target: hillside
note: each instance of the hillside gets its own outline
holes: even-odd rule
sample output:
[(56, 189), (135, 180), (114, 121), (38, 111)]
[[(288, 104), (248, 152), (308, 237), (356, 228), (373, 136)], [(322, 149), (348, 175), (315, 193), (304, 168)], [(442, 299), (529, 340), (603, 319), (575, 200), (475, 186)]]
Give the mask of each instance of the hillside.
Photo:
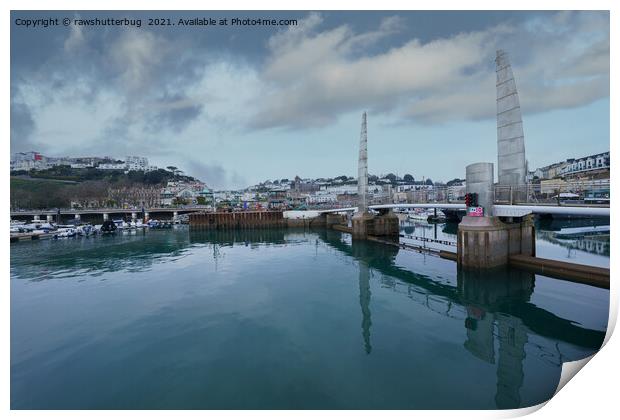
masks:
[(11, 172), (10, 185), (10, 201), (12, 209), (21, 208), (25, 209), (64, 208), (70, 207), (72, 201), (92, 201), (105, 202), (110, 200), (110, 189), (138, 187), (153, 188), (163, 187), (169, 181), (195, 181), (194, 177), (180, 175), (161, 169), (151, 172), (131, 171), (126, 174), (122, 171), (105, 171), (92, 168), (82, 169), (76, 169), (65, 166), (61, 166), (42, 171), (17, 171)]

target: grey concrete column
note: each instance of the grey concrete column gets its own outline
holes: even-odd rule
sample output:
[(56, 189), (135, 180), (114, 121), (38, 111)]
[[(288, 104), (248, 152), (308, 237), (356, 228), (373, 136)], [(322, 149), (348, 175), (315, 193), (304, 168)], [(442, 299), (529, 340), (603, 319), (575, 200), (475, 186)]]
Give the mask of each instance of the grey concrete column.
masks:
[(109, 217), (108, 213), (103, 213), (103, 220), (106, 221), (110, 218)]
[(483, 207), (485, 212), (485, 216), (492, 216), (492, 212), (494, 200), (493, 179), (494, 179), (493, 170), (493, 163), (480, 162), (468, 165), (466, 168), (466, 193), (476, 193), (478, 196), (478, 202), (479, 206)]
[(46, 218), (47, 222), (49, 223), (53, 221), (53, 215), (47, 215)]

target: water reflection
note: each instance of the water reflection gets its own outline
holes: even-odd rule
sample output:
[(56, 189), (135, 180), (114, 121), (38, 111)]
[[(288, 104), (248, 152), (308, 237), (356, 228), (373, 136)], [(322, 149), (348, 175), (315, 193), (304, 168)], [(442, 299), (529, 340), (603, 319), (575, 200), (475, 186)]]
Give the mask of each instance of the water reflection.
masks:
[(261, 245), (282, 245), (288, 242), (286, 237), (289, 232), (287, 229), (268, 229), (246, 230), (236, 230), (232, 229), (222, 230), (204, 229), (191, 227), (189, 230), (189, 243), (212, 243), (224, 246), (233, 246), (236, 244), (242, 244), (257, 247)]
[[(426, 276), (403, 269), (395, 264), (395, 256), (399, 252), (397, 247), (388, 247), (370, 242), (354, 242), (350, 245), (343, 241), (341, 234), (327, 231), (319, 234), (324, 242), (358, 260), (360, 300), (364, 349), (369, 355), (372, 348), (370, 341), (371, 313), (371, 298), (370, 281), (372, 269), (381, 272), (380, 283), (396, 291), (398, 283), (405, 285), (407, 295), (431, 310), (451, 318), (454, 304), (464, 307), (466, 315), (464, 322), (466, 337), (464, 348), (473, 356), (489, 364), (496, 364), (497, 381), (495, 403), (498, 408), (514, 408), (522, 406), (520, 393), (524, 380), (524, 363), (529, 334), (536, 334), (560, 342), (566, 342), (595, 351), (600, 348), (606, 332), (584, 328), (570, 320), (562, 318), (529, 302), (535, 287), (535, 274), (507, 268), (481, 272), (457, 270), (457, 287), (444, 284)], [(540, 348), (549, 360), (550, 354), (554, 364), (559, 370), (563, 361), (570, 359), (556, 348)], [(436, 305), (445, 305), (442, 311)], [(499, 346), (496, 355), (496, 342)]]
[(370, 285), (370, 271), (368, 265), (364, 262), (360, 260), (359, 267), (359, 297), (362, 316), (362, 334), (364, 342), (364, 348), (366, 353), (370, 355), (372, 348), (370, 341), (370, 328), (372, 324), (371, 318), (370, 305), (371, 296)]
[(558, 245), (568, 250), (569, 256), (572, 250), (578, 250), (593, 254), (605, 256), (610, 256), (610, 246), (609, 235), (602, 235), (582, 236), (574, 238), (562, 238), (558, 237), (556, 232), (552, 231), (537, 231), (537, 240), (543, 240), (552, 244)]
[(499, 343), (497, 366), (497, 389), (495, 400), (498, 408), (513, 408), (521, 406), (520, 390), (524, 379), (523, 361), (525, 357), (525, 346), (528, 340), (527, 329), (519, 318), (497, 310), (508, 304), (519, 302), (528, 302), (534, 289), (534, 275), (530, 273), (504, 269), (487, 272), (475, 272), (459, 270), (457, 275), (458, 287), (461, 292), (462, 301), (467, 311), (465, 325), (467, 336), (464, 346), (474, 356), (488, 363), (495, 364), (495, 338)]
[(22, 242), (11, 245), (11, 275), (17, 278), (25, 278), (31, 281), (40, 281), (58, 277), (75, 277), (87, 274), (91, 276), (100, 276), (107, 273), (125, 270), (133, 272), (148, 271), (155, 262), (181, 259), (189, 245), (186, 228), (167, 231), (134, 231), (130, 234), (122, 234), (52, 240)]
[[(610, 256), (609, 218), (566, 219), (538, 218), (535, 223), (536, 228), (537, 250), (538, 256), (545, 258), (570, 261), (581, 264), (608, 267), (610, 262), (605, 258)], [(437, 224), (431, 224), (421, 221), (403, 221), (400, 225), (400, 233), (406, 235), (402, 240), (417, 245), (436, 249), (455, 250), (455, 246), (435, 241), (455, 242), (459, 224), (450, 222)], [(425, 238), (417, 239), (412, 237)]]
[[(474, 358), (489, 366), (496, 378), (494, 402), (498, 408), (521, 407), (527, 400), (523, 395), (525, 374), (533, 369), (525, 363), (527, 351), (535, 359), (545, 359), (558, 373), (562, 362), (571, 359), (556, 343), (566, 343), (590, 353), (598, 350), (606, 332), (587, 328), (567, 316), (559, 316), (553, 311), (534, 302), (535, 275), (517, 270), (498, 270), (483, 272), (457, 271), (455, 264), (444, 270), (451, 278), (451, 283), (432, 276), (419, 273), (415, 268), (406, 268), (396, 263), (400, 248), (364, 241), (351, 241), (349, 235), (327, 230), (313, 232), (288, 230), (214, 231), (185, 229), (172, 231), (153, 231), (143, 236), (98, 238), (92, 240), (21, 244), (11, 247), (11, 270), (14, 277), (42, 280), (41, 271), (62, 272), (85, 270), (96, 272), (143, 270), (159, 260), (182, 258), (191, 248), (212, 250), (215, 263), (223, 257), (222, 249), (230, 247), (280, 247), (307, 244), (313, 248), (311, 259), (322, 249), (328, 249), (357, 267), (357, 284), (346, 284), (345, 291), (355, 298), (355, 336), (370, 366), (382, 349), (377, 339), (380, 333), (382, 311), (372, 305), (389, 293), (401, 293), (408, 299), (405, 304), (418, 305), (448, 320), (441, 327), (456, 326), (457, 333), (448, 329), (433, 332), (447, 343), (457, 338), (455, 347), (463, 354), (465, 365)], [(373, 293), (371, 279), (375, 279), (381, 288)], [(432, 234), (446, 228), (435, 225), (430, 227)], [(238, 299), (243, 299), (248, 289), (244, 288)], [(55, 258), (48, 258), (53, 247)], [(371, 321), (374, 308), (375, 324)], [(230, 301), (237, 302), (237, 295)], [(540, 337), (548, 338), (540, 343)]]

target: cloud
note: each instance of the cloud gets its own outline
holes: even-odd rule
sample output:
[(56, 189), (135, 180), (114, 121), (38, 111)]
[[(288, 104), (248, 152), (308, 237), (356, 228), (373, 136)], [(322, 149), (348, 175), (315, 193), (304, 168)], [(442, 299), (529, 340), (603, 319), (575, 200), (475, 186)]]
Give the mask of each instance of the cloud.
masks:
[(31, 141), (31, 136), (35, 128), (35, 122), (29, 108), (26, 104), (18, 102), (12, 102), (10, 112), (10, 122), (11, 126), (10, 135), (10, 147), (12, 151), (27, 150), (34, 149), (35, 144)]
[[(80, 47), (84, 45), (85, 41), (85, 37), (83, 31), (82, 26), (77, 25), (73, 25), (70, 30), (70, 34), (67, 38), (64, 43), (64, 52), (72, 52), (79, 49)], [(80, 15), (75, 15), (76, 20)]]
[(609, 19), (604, 14), (561, 13), (541, 17), (516, 25), (500, 25), (481, 31), (462, 33), (424, 43), (416, 39), (411, 39), (386, 51), (366, 55), (362, 47), (366, 44), (391, 35), (401, 27), (397, 19), (385, 21), (375, 30), (357, 34), (345, 25), (318, 32), (321, 21), (318, 15), (310, 15), (298, 34), (292, 27), (286, 34), (276, 35), (269, 43), (270, 54), (261, 73), (265, 88), (261, 96), (263, 106), (253, 117), (251, 125), (258, 128), (276, 127), (299, 128), (329, 124), (345, 113), (366, 108), (378, 112), (392, 112), (405, 118), (427, 123), (457, 120), (492, 118), (495, 112), (495, 89), (493, 61), (495, 50), (502, 48), (514, 54), (513, 68), (521, 96), (523, 112), (530, 113), (581, 106), (609, 95)]
[[(415, 122), (430, 124), (467, 120), (493, 119), (495, 115), (495, 50), (502, 48), (510, 53), (524, 114), (582, 106), (609, 95), (609, 13), (566, 12), (534, 14), (526, 20), (498, 25), (481, 30), (456, 33), (424, 40), (397, 14), (367, 26), (354, 20), (349, 24), (329, 24), (330, 20), (319, 13), (310, 13), (295, 26), (276, 32), (252, 31), (263, 43), (252, 43), (252, 51), (240, 41), (215, 40), (216, 33), (193, 30), (161, 31), (146, 28), (93, 31), (76, 27), (49, 32), (34, 60), (28, 58), (32, 40), (25, 36), (22, 49), (17, 39), (12, 57), (11, 86), (11, 148), (15, 151), (35, 149), (53, 155), (97, 154), (108, 155), (143, 154), (166, 163), (169, 156), (179, 156), (181, 168), (215, 186), (240, 185), (244, 181), (237, 172), (224, 171), (222, 162), (234, 160), (219, 153), (249, 153), (255, 137), (274, 143), (289, 136), (281, 130), (303, 130), (334, 125), (341, 117), (367, 109), (373, 114), (382, 114), (395, 124)], [(206, 155), (211, 163), (199, 163), (196, 154)], [(179, 146), (196, 152), (179, 151)]]
[(191, 160), (185, 165), (187, 169), (186, 172), (208, 184), (212, 188), (218, 189), (234, 187), (238, 188), (247, 187), (248, 180), (235, 171), (226, 170), (221, 164), (215, 163), (206, 163), (195, 160)]

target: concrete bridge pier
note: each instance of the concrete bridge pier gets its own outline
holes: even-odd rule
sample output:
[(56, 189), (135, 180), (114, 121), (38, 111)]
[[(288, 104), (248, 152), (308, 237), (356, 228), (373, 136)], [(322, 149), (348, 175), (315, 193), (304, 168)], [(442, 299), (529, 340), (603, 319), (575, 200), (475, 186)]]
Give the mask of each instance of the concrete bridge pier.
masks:
[(511, 223), (502, 222), (499, 217), (476, 217), (464, 216), (458, 227), (457, 240), (457, 262), (460, 267), (483, 269), (503, 266), (508, 264), (510, 255), (522, 255), (535, 256), (535, 230), (531, 216), (521, 218), (521, 220)]
[(137, 219), (137, 212), (132, 212), (131, 215), (131, 219), (134, 223)]
[(329, 213), (326, 215), (325, 226), (328, 228), (332, 228), (334, 225), (339, 224), (346, 224), (346, 216), (336, 213)]
[(379, 215), (374, 215), (368, 212), (358, 213), (353, 216), (352, 221), (352, 235), (354, 239), (366, 239), (370, 236), (379, 237), (388, 237), (393, 238), (398, 242), (399, 232), (399, 221), (397, 216), (389, 209), (382, 209)]
[(46, 221), (49, 223), (53, 222), (53, 215), (47, 215), (46, 217)]
[(371, 227), (374, 217), (371, 213), (367, 212), (359, 212), (354, 214), (352, 218), (352, 235), (353, 239), (366, 239), (369, 231), (373, 229)]
[(144, 222), (148, 221), (149, 219), (149, 212), (145, 211), (144, 214)]
[(104, 222), (109, 220), (109, 214), (107, 213), (103, 213), (103, 220)]
[(40, 216), (38, 215), (34, 215), (34, 216), (33, 220), (36, 221), (40, 221)]
[(174, 211), (173, 214), (173, 221), (177, 221), (178, 219), (178, 211)]
[(74, 217), (75, 221), (78, 222), (81, 220), (81, 215), (79, 214), (75, 214)]
[(503, 266), (508, 264), (509, 256), (517, 254), (535, 256), (535, 233), (531, 216), (503, 221), (496, 217), (492, 213), (494, 199), (493, 194), (493, 163), (473, 163), (466, 167), (466, 189), (468, 193), (474, 193), (478, 195), (478, 205), (483, 208), (484, 216), (464, 216), (458, 227), (457, 242), (457, 262), (460, 267), (482, 269)]

